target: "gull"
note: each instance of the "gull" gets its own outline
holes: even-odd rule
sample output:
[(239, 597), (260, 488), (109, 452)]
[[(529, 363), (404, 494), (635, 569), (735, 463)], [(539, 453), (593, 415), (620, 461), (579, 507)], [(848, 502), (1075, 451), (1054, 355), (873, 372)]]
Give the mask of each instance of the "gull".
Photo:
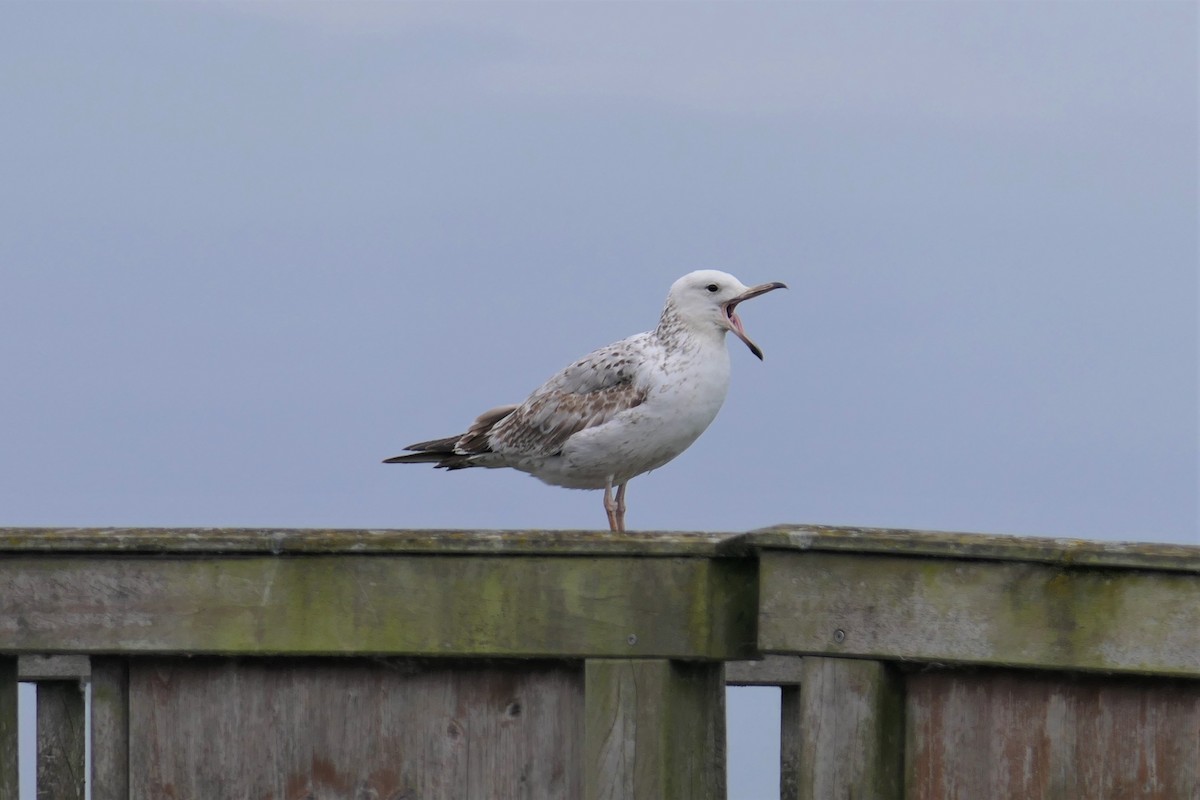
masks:
[(702, 269), (683, 276), (671, 286), (657, 327), (593, 351), (551, 377), (522, 403), (496, 407), (481, 414), (465, 433), (408, 445), (408, 454), (386, 459), (384, 463), (431, 463), (448, 471), (473, 467), (517, 469), (552, 485), (578, 489), (604, 490), (604, 506), (611, 531), (625, 531), (626, 487), (632, 478), (663, 466), (687, 449), (710, 425), (725, 400), (730, 380), (730, 361), (724, 335), (731, 331), (762, 361), (763, 351), (749, 338), (736, 311), (738, 304), (786, 285), (777, 281), (748, 287), (726, 272)]

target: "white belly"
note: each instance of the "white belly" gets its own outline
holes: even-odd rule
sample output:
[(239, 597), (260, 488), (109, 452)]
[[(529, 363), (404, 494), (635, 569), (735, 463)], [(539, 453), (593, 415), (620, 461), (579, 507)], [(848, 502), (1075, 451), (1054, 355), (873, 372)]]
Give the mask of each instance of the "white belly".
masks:
[(716, 416), (727, 394), (729, 374), (728, 353), (722, 345), (719, 354), (711, 352), (703, 370), (689, 369), (658, 376), (643, 403), (618, 415), (605, 424), (579, 432), (568, 439), (560, 455), (534, 464), (517, 466), (547, 483), (570, 488), (601, 489), (611, 479), (614, 485), (664, 465), (688, 448), (706, 429)]

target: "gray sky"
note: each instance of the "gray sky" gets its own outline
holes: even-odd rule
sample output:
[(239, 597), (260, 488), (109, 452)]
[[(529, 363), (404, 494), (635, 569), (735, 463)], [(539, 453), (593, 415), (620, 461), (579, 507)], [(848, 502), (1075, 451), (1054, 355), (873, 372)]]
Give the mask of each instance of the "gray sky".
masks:
[[(9, 3), (0, 8), (0, 360), (9, 379), (0, 397), (0, 524), (603, 528), (599, 494), (550, 488), (523, 474), (478, 470), (452, 474), (378, 463), (412, 441), (459, 432), (483, 409), (522, 398), (550, 374), (592, 348), (653, 326), (670, 282), (694, 268), (726, 268), (748, 284), (781, 279), (792, 288), (744, 306), (743, 321), (767, 354), (761, 364), (733, 340), (734, 387), (714, 427), (677, 461), (629, 486), (630, 528), (743, 530), (785, 521), (1198, 543), (1197, 494), (1197, 7), (1192, 3), (1031, 3), (89, 4)], [(765, 695), (734, 695), (731, 798), (772, 797), (756, 726), (737, 717)]]

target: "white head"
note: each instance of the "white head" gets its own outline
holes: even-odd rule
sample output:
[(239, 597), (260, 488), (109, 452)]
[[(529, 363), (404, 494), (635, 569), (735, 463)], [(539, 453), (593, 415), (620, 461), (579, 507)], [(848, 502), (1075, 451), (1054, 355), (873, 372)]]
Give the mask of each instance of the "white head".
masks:
[(712, 325), (720, 332), (733, 331), (759, 359), (763, 358), (762, 352), (747, 335), (735, 310), (739, 303), (778, 288), (787, 288), (783, 283), (774, 282), (748, 287), (730, 274), (716, 270), (699, 270), (685, 275), (673, 284), (668, 295), (668, 305), (673, 307), (679, 318), (690, 327), (700, 329)]

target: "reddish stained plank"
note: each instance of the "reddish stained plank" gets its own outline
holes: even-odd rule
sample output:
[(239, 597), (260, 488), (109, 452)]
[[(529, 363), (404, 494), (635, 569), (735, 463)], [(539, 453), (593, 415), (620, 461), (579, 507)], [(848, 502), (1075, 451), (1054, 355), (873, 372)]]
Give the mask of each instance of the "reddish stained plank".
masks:
[(907, 797), (911, 800), (985, 800), (989, 798), (1083, 798), (1095, 800), (1200, 800), (1200, 681), (1164, 680), (1102, 676), (1041, 675), (1014, 671), (930, 671), (907, 676)]

